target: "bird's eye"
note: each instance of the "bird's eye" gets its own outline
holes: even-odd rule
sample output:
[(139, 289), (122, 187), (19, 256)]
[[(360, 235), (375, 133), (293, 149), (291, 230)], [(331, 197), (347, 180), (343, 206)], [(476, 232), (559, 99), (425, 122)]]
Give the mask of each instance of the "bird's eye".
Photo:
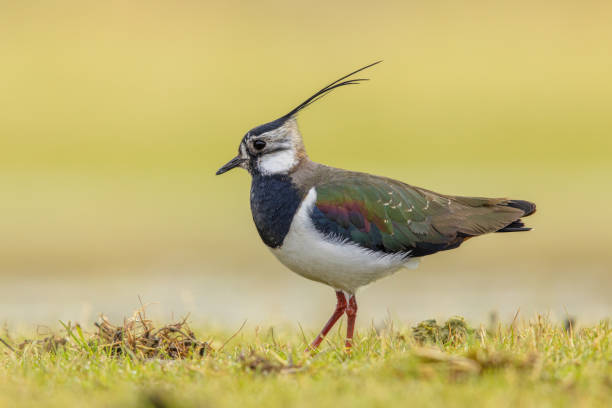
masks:
[(262, 140), (255, 140), (253, 143), (253, 147), (257, 150), (261, 150), (266, 146), (266, 142)]

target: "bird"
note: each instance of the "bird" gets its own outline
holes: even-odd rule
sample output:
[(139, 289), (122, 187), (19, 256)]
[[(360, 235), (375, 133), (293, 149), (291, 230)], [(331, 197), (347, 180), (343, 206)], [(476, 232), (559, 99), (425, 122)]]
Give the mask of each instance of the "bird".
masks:
[(292, 271), (308, 279), (328, 285), (336, 291), (336, 307), (328, 321), (306, 350), (314, 352), (337, 321), (346, 313), (347, 319), (346, 350), (350, 352), (353, 342), (357, 306), (356, 293), (358, 289), (404, 268), (415, 269), (421, 258), (442, 251), (454, 249), (470, 238), (493, 232), (514, 232), (529, 231), (521, 219), (535, 213), (535, 203), (524, 200), (446, 195), (384, 177), (336, 168), (314, 162), (308, 157), (297, 123), (298, 113), (338, 88), (363, 83), (368, 78), (354, 78), (356, 74), (382, 62), (376, 61), (339, 78), (318, 91), (281, 117), (251, 129), (243, 137), (239, 145), (238, 154), (215, 173), (219, 175), (238, 167), (245, 169), (251, 175), (250, 204), (253, 220), (262, 241), (282, 264)]

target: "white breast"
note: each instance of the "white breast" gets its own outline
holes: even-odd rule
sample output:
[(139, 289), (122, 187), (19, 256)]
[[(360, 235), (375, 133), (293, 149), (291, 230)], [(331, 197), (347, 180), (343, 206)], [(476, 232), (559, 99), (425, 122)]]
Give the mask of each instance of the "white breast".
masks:
[(316, 200), (316, 190), (312, 188), (302, 203), (292, 222), (289, 232), (286, 236), (281, 247), (272, 249), (273, 254), (287, 267), (298, 274), (312, 280), (324, 283), (336, 289), (343, 290), (350, 293), (355, 293), (356, 289), (392, 273), (404, 266), (413, 269), (418, 266), (419, 258), (407, 259), (403, 256), (394, 254), (382, 254), (361, 247), (353, 243), (329, 236), (325, 236), (316, 229), (310, 217)]

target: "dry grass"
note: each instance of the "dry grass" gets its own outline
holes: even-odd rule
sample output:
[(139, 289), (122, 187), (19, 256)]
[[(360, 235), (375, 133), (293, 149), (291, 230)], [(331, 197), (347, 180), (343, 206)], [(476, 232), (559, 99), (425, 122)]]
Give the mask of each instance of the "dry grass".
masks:
[(138, 359), (155, 358), (188, 358), (196, 355), (202, 357), (210, 348), (207, 342), (196, 339), (194, 332), (190, 329), (187, 323), (187, 317), (177, 323), (167, 324), (157, 328), (153, 325), (152, 321), (146, 318), (144, 307), (134, 313), (132, 317), (124, 320), (123, 325), (119, 326), (113, 325), (103, 314), (95, 325), (99, 329), (94, 339), (99, 342), (100, 346), (103, 350), (115, 355), (127, 354)]

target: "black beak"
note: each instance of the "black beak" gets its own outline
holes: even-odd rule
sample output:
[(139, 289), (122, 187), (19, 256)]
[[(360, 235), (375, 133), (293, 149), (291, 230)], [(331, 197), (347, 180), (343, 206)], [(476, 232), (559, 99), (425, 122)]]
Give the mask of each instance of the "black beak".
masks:
[(238, 156), (236, 156), (223, 166), (216, 172), (216, 176), (224, 173), (238, 166), (244, 162), (246, 160)]

